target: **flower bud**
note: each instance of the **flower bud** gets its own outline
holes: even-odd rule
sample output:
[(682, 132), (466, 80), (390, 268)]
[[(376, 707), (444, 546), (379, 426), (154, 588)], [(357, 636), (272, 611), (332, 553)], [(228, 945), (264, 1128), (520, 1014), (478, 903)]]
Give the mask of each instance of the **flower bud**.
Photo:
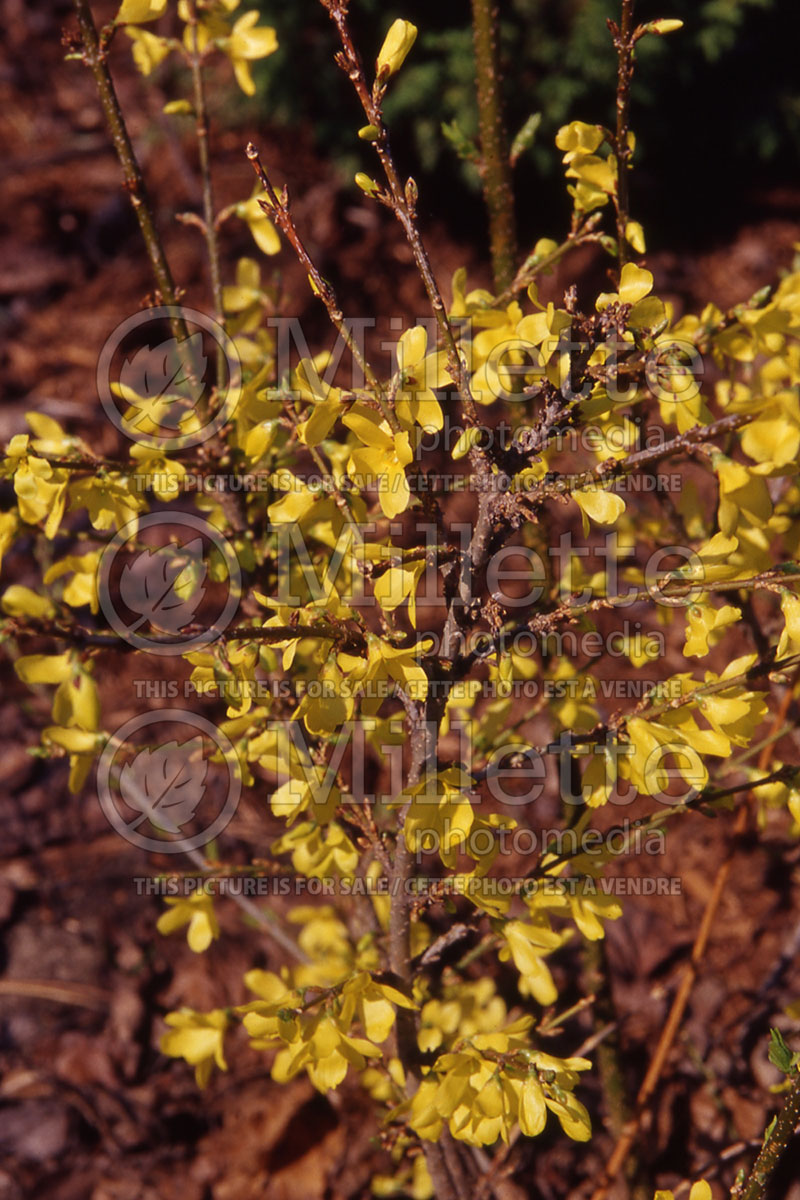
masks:
[(367, 195), (372, 197), (376, 196), (379, 190), (378, 184), (370, 176), (363, 172), (358, 172), (355, 176), (355, 182), (360, 189)]
[(635, 34), (636, 40), (640, 37), (646, 34), (651, 33), (661, 36), (678, 30), (683, 27), (684, 21), (677, 19), (666, 19), (662, 18), (653, 20), (639, 27)]
[(377, 60), (377, 73), (379, 79), (384, 80), (388, 78), (399, 70), (417, 38), (417, 27), (404, 19), (396, 19), (390, 28), (387, 34)]
[(374, 142), (378, 140), (380, 136), (380, 129), (376, 126), (371, 124), (361, 127), (358, 131), (358, 137), (363, 140), (369, 142)]
[(473, 447), (474, 447), (480, 442), (482, 435), (482, 431), (480, 427), (476, 426), (469, 426), (462, 431), (455, 446), (453, 448), (451, 454), (452, 458), (457, 461), (465, 457)]

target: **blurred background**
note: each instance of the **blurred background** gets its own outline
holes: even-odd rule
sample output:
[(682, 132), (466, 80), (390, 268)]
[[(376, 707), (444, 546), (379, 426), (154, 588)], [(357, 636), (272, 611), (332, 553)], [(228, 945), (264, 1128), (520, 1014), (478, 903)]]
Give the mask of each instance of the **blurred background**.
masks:
[[(652, 248), (707, 242), (710, 226), (719, 239), (766, 209), (790, 208), (796, 216), (800, 186), (800, 79), (795, 51), (800, 41), (800, 7), (792, 0), (639, 0), (636, 19), (682, 18), (685, 29), (664, 38), (649, 37), (639, 41), (633, 95), (633, 126), (638, 139), (632, 205), (648, 231)], [(523, 244), (564, 223), (569, 213), (563, 188), (551, 186), (561, 175), (560, 157), (554, 150), (555, 131), (569, 120), (612, 123), (616, 65), (606, 21), (620, 12), (617, 0), (500, 0), (502, 58), (508, 130), (512, 137), (533, 114), (541, 114), (536, 138), (517, 166), (519, 225)], [(358, 0), (351, 5), (361, 48), (377, 51), (384, 31), (398, 15), (413, 21), (421, 30), (414, 50), (389, 92), (386, 109), (395, 142), (409, 166), (424, 179), (423, 196), (438, 215), (456, 218), (460, 232), (474, 235), (480, 212), (476, 170), (461, 161), (441, 125), (455, 122), (467, 139), (476, 135), (477, 123), (468, 0), (409, 0), (388, 6), (380, 0)], [(279, 5), (272, 0), (258, 0), (258, 6), (278, 32), (280, 51), (259, 69), (259, 111), (270, 121), (308, 126), (322, 155), (332, 155), (348, 177), (369, 160), (352, 135), (360, 122), (349, 84), (332, 62), (329, 19), (319, 3)], [(456, 177), (468, 187), (474, 202), (451, 205)]]

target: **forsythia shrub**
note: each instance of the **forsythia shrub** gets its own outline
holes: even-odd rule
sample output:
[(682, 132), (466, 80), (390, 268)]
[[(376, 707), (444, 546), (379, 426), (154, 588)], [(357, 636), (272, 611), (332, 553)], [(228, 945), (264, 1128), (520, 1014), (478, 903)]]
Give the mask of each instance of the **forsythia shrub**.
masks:
[[(194, 1065), (200, 1087), (226, 1066), (225, 1043), (241, 1026), (279, 1083), (305, 1072), (321, 1092), (357, 1076), (382, 1113), (399, 1174), (374, 1181), (377, 1194), (463, 1195), (469, 1175), (458, 1142), (481, 1148), (553, 1126), (580, 1143), (592, 1135), (580, 1088), (589, 1057), (548, 1053), (564, 947), (600, 938), (622, 911), (603, 870), (632, 841), (632, 826), (613, 849), (596, 809), (647, 797), (638, 830), (654, 834), (678, 811), (729, 807), (749, 792), (800, 828), (800, 792), (792, 766), (755, 767), (771, 692), (800, 669), (800, 480), (800, 271), (736, 306), (680, 316), (654, 294), (642, 227), (630, 214), (627, 181), (636, 147), (626, 104), (636, 42), (677, 30), (668, 18), (634, 27), (630, 2), (612, 30), (620, 67), (617, 129), (575, 120), (556, 136), (573, 215), (565, 238), (542, 237), (505, 283), (472, 289), (462, 269), (442, 291), (417, 221), (417, 186), (393, 161), (382, 103), (418, 34), (409, 21), (395, 20), (369, 71), (352, 43), (346, 0), (326, 0), (343, 67), (363, 107), (361, 192), (399, 220), (431, 308), (396, 337), (389, 371), (372, 365), (372, 347), (357, 337), (305, 246), (286, 191), (277, 192), (253, 145), (256, 192), (219, 214), (212, 203), (204, 72), (213, 55), (227, 56), (241, 90), (253, 92), (252, 66), (276, 49), (276, 34), (236, 0), (124, 0), (113, 25), (95, 33), (87, 2), (78, 0), (82, 40), (72, 53), (92, 67), (111, 126), (121, 115), (108, 85), (108, 46), (122, 29), (145, 76), (171, 56), (189, 68), (194, 90), (166, 107), (197, 119), (205, 202), (199, 225), (210, 254), (214, 312), (242, 369), (236, 405), (226, 411), (224, 371), (203, 411), (197, 406), (195, 345), (172, 312), (176, 354), (157, 399), (121, 380), (122, 431), (135, 442), (128, 461), (100, 459), (88, 444), (38, 412), (7, 446), (1, 467), (16, 500), (0, 517), (0, 548), (46, 543), (41, 587), (8, 586), (1, 599), (7, 645), (43, 638), (46, 648), (14, 658), (24, 683), (54, 688), (51, 723), (42, 731), (42, 753), (69, 759), (71, 790), (82, 789), (113, 739), (97, 697), (104, 649), (129, 639), (140, 656), (176, 649), (186, 628), (202, 640), (183, 652), (197, 694), (226, 701), (217, 712), (235, 776), (286, 828), (266, 853), (301, 879), (326, 883), (325, 902), (300, 903), (263, 925), (278, 946), (275, 970), (249, 970), (238, 1008), (169, 1013), (161, 1049)], [(294, 251), (356, 367), (351, 381), (326, 350), (285, 369), (273, 329), (274, 294), (262, 286), (261, 256)], [(106, 546), (122, 529), (150, 557), (184, 622), (152, 605), (146, 646), (108, 619), (117, 583), (103, 571)], [(606, 252), (614, 284), (583, 307), (570, 287), (560, 303), (540, 300), (539, 282), (576, 247), (596, 243)], [(158, 931), (186, 929), (191, 950), (211, 953), (220, 931), (210, 890), (168, 900)], [(143, 534), (148, 516), (182, 511), (206, 523), (234, 552), (203, 543), (155, 548)], [(186, 821), (135, 780), (129, 763), (112, 784), (162, 838)], [(206, 628), (189, 601), (203, 581), (233, 588), (241, 579), (234, 620)], [(562, 800), (566, 843), (552, 836), (534, 852), (514, 836), (539, 828), (534, 802), (547, 789)], [(255, 240), (223, 287), (217, 239), (227, 220), (245, 220)], [(177, 297), (137, 179), (131, 186), (164, 306)], [(595, 665), (610, 648), (629, 688), (619, 703)], [(234, 495), (196, 484), (222, 474), (252, 477), (260, 486)], [(223, 415), (201, 455), (190, 450), (203, 421)], [(149, 765), (170, 785), (170, 755), (149, 747)], [(670, 493), (645, 487), (665, 465), (678, 486)], [(668, 665), (667, 636), (684, 652), (679, 670)], [(705, 663), (718, 644), (726, 650), (722, 670)], [(123, 145), (127, 177), (136, 163)]]

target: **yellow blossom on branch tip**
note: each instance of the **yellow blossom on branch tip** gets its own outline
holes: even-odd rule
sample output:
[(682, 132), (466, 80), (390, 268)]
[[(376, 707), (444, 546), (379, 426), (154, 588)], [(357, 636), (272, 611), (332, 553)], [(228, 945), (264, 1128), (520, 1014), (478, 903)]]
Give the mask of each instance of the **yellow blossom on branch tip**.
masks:
[(417, 36), (417, 27), (407, 20), (396, 19), (390, 28), (379, 53), (376, 66), (378, 78), (382, 81), (389, 78), (399, 70), (413, 46)]
[(680, 30), (684, 26), (684, 22), (679, 19), (674, 19), (662, 18), (649, 21), (636, 32), (640, 36), (649, 33), (655, 34), (661, 36)]
[(368, 175), (364, 172), (357, 172), (354, 178), (356, 185), (368, 196), (373, 197), (377, 195), (379, 191), (379, 185)]

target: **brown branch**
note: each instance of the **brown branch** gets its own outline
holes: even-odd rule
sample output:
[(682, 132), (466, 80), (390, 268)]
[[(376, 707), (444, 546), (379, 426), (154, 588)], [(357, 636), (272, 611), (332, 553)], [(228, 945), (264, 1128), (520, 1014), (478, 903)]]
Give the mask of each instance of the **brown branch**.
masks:
[(626, 232), (629, 216), (629, 197), (628, 172), (632, 152), (629, 143), (630, 109), (630, 92), (633, 70), (634, 25), (633, 18), (634, 0), (622, 0), (621, 25), (612, 27), (618, 58), (616, 105), (615, 153), (618, 169), (617, 191), (614, 200), (616, 214), (619, 269), (620, 273), (627, 260), (627, 249)]
[[(478, 425), (478, 415), (471, 392), (467, 364), (462, 361), (441, 293), (418, 227), (416, 210), (417, 190), (415, 182), (410, 178), (403, 184), (394, 163), (381, 107), (385, 86), (377, 80), (372, 90), (368, 88), (362, 64), (353, 44), (347, 22), (347, 0), (321, 0), (335, 24), (342, 44), (342, 51), (337, 60), (353, 85), (368, 121), (379, 132), (373, 144), (380, 160), (389, 189), (389, 205), (403, 229), (428, 297), (447, 352), (449, 369), (462, 403), (465, 417), (470, 425)], [(469, 453), (473, 462), (487, 470), (486, 461), (482, 452), (474, 449)]]
[(730, 414), (704, 426), (697, 426), (680, 434), (658, 446), (648, 447), (635, 452), (620, 460), (609, 460), (583, 472), (558, 476), (525, 493), (526, 501), (536, 505), (545, 500), (566, 496), (594, 485), (607, 483), (630, 474), (634, 470), (690, 450), (694, 447), (723, 434), (732, 432), (754, 421), (754, 414), (742, 413)]
[[(206, 102), (201, 53), (198, 42), (198, 21), (196, 0), (188, 0), (188, 25), (191, 48), (187, 55), (192, 75), (195, 117), (202, 189), (204, 214), (202, 228), (206, 243), (212, 295), (216, 320), (222, 326), (224, 322), (223, 298), (209, 147), (209, 121)], [(217, 347), (217, 386), (221, 392), (226, 382), (226, 363), (222, 346)]]
[(763, 1145), (749, 1177), (741, 1187), (734, 1189), (732, 1196), (737, 1200), (762, 1200), (766, 1194), (768, 1183), (790, 1143), (800, 1122), (800, 1074), (796, 1071), (793, 1083), (782, 1110), (766, 1133)]
[[(283, 641), (307, 638), (333, 642), (341, 651), (356, 654), (364, 653), (366, 644), (360, 634), (346, 628), (319, 624), (312, 627), (297, 625), (254, 627), (243, 626), (217, 632), (220, 642), (247, 641), (275, 644)], [(71, 627), (55, 622), (45, 622), (20, 624), (15, 617), (0, 622), (8, 635), (17, 639), (50, 638), (67, 641), (74, 645), (144, 653), (148, 652), (128, 642), (123, 634), (92, 631), (77, 625)], [(180, 647), (186, 639), (206, 630), (206, 626), (187, 626), (179, 636), (155, 634), (147, 640), (154, 644)]]
[(374, 393), (384, 415), (394, 431), (399, 429), (396, 416), (388, 404), (381, 384), (346, 324), (333, 287), (321, 274), (306, 248), (292, 217), (287, 188), (279, 196), (272, 184), (262, 163), (257, 149), (253, 143), (247, 143), (246, 154), (265, 193), (267, 199), (261, 202), (261, 206), (266, 214), (284, 234), (308, 276), (312, 289), (322, 302), (334, 327), (342, 338)]
[[(149, 201), (143, 176), (130, 139), (106, 60), (106, 54), (100, 43), (88, 0), (74, 0), (83, 47), (83, 60), (92, 72), (116, 153), (124, 174), (125, 186), (140, 227), (161, 300), (165, 306), (177, 305), (177, 293)], [(176, 319), (172, 323), (174, 336), (180, 340), (186, 335), (181, 322)]]
[(513, 189), (506, 128), (504, 120), (498, 49), (498, 11), (494, 0), (472, 0), (472, 17), (481, 154), (480, 167), (484, 196), (489, 218), (490, 243), (495, 290), (501, 292), (508, 287), (514, 276), (516, 241)]
[(492, 308), (503, 308), (520, 292), (526, 288), (538, 275), (559, 263), (569, 251), (582, 245), (600, 241), (603, 235), (594, 231), (602, 218), (600, 211), (590, 215), (581, 226), (567, 235), (566, 239), (549, 254), (541, 257), (532, 252), (525, 259), (511, 282), (496, 298)]
[[(483, 655), (491, 649), (495, 651), (502, 649), (503, 644), (519, 633), (533, 633), (544, 638), (554, 633), (561, 622), (571, 622), (581, 616), (655, 600), (656, 596), (671, 600), (690, 599), (705, 592), (722, 593), (733, 591), (749, 591), (761, 588), (774, 591), (789, 584), (800, 582), (800, 563), (789, 563), (785, 571), (781, 565), (745, 579), (715, 580), (692, 579), (682, 580), (671, 578), (665, 573), (664, 579), (650, 590), (643, 589), (606, 597), (598, 597), (584, 603), (573, 603), (570, 598), (549, 612), (537, 613), (526, 621), (504, 628), (491, 642), (480, 648)], [(477, 649), (464, 662), (469, 667), (479, 656)], [(781, 663), (772, 663), (767, 670), (780, 669)], [(744, 677), (753, 678), (754, 667)], [(725, 681), (725, 686), (732, 686), (735, 681)], [(684, 698), (673, 704), (686, 702)]]

